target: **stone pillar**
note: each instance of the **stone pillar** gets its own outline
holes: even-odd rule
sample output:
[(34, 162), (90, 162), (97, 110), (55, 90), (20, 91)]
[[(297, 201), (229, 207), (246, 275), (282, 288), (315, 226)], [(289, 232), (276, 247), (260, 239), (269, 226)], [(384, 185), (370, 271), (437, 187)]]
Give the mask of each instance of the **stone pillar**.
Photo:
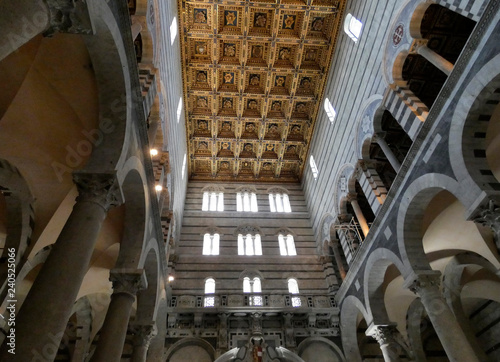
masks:
[(450, 361), (455, 361), (472, 362), (479, 361), (457, 321), (454, 315), (446, 303), (440, 291), (440, 272), (431, 270), (426, 270), (413, 274), (406, 280), (404, 285), (420, 297), (422, 303), (433, 326)]
[(400, 162), (399, 161), (394, 154), (382, 136), (378, 134), (374, 134), (372, 138), (372, 140), (376, 142), (380, 147), (387, 158), (389, 162), (395, 171), (398, 172), (401, 166)]
[(395, 334), (398, 333), (395, 325), (372, 325), (366, 330), (365, 334), (368, 336), (372, 336), (375, 340), (376, 339), (380, 346), (385, 362), (395, 362), (400, 361), (399, 354), (400, 356), (400, 350), (399, 346), (394, 337)]
[(346, 272), (342, 261), (339, 248), (339, 244), (338, 240), (332, 240), (331, 245), (330, 245), (334, 254), (335, 261), (341, 277), (343, 281), (344, 280), (346, 276)]
[(365, 237), (367, 236), (369, 231), (369, 227), (365, 217), (362, 211), (356, 198), (356, 196), (351, 194), (348, 198), (355, 213), (357, 220), (361, 227), (363, 233)]
[(291, 348), (295, 348), (296, 344), (294, 336), (294, 330), (292, 322), (293, 314), (291, 313), (284, 313), (283, 316), (284, 320), (285, 340), (285, 347), (290, 349)]
[(427, 46), (428, 41), (424, 39), (415, 40), (412, 46), (412, 52), (419, 54), (443, 72), (448, 76), (450, 75), (454, 67), (454, 65), (443, 57), (435, 52), (429, 48)]
[(146, 360), (147, 354), (151, 341), (156, 334), (156, 329), (154, 324), (147, 324), (145, 325), (133, 325), (131, 329), (134, 335), (133, 342), (133, 354), (132, 352), (131, 362), (145, 362)]
[(82, 1), (75, 2), (70, 0), (24, 0), (8, 1), (2, 1), (2, 8), (0, 12), (0, 50), (0, 61), (39, 34), (44, 33), (49, 36), (57, 31), (79, 34), (92, 34), (93, 31), (90, 18), (87, 7), (86, 2)]
[(477, 216), (472, 220), (475, 222), (488, 227), (493, 231), (494, 240), (498, 251), (500, 252), (500, 208), (496, 205), (495, 205), (494, 201), (490, 200), (487, 206), (481, 208)]
[(96, 350), (92, 358), (91, 362), (119, 362), (121, 358), (131, 311), (136, 295), (139, 290), (147, 287), (147, 283), (145, 278), (145, 274), (143, 270), (112, 270), (110, 279), (113, 283), (113, 292), (103, 325), (101, 329)]
[(34, 283), (16, 319), (16, 355), (8, 354), (6, 344), (0, 350), (0, 360), (12, 361), (53, 360), (56, 355), (80, 287), (88, 268), (97, 237), (108, 210), (112, 206), (120, 204), (122, 200), (115, 174), (95, 174), (84, 172), (74, 173), (74, 182), (78, 185), (79, 195), (67, 221)]

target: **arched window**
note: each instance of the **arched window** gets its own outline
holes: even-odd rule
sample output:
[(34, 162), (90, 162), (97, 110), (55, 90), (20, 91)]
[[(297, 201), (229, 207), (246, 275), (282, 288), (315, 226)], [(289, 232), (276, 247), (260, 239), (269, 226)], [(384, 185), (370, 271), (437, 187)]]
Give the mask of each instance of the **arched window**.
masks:
[(206, 191), (203, 193), (202, 210), (203, 211), (224, 211), (224, 192)]
[(261, 238), (259, 234), (254, 235), (250, 234), (242, 235), (244, 234), (238, 234), (238, 255), (262, 255), (262, 249)]
[(285, 235), (280, 233), (278, 237), (279, 242), (280, 254), (286, 256), (292, 256), (297, 255), (294, 243), (294, 239), (292, 235), (291, 234)]
[(318, 169), (315, 162), (314, 158), (311, 154), (310, 159), (310, 166), (314, 179), (318, 179), (317, 178), (319, 174)]
[(204, 307), (214, 307), (215, 305), (215, 297), (213, 296), (206, 296), (215, 293), (215, 280), (212, 278), (207, 278), (205, 282), (205, 295), (206, 295), (204, 299)]
[(289, 196), (285, 193), (270, 193), (269, 195), (270, 211), (273, 212), (292, 212), (291, 207), (289, 199)]
[(336, 111), (332, 105), (328, 98), (325, 98), (324, 104), (324, 108), (327, 115), (331, 123), (333, 123), (336, 117)]
[[(299, 289), (297, 280), (291, 277), (288, 281), (288, 287), (289, 293), (293, 295), (299, 294)], [(291, 299), (293, 308), (294, 307), (300, 307), (301, 305), (301, 301), (300, 297), (296, 296), (293, 296)]]
[[(262, 291), (260, 278), (256, 277), (252, 279), (248, 278), (250, 277), (245, 277), (243, 280), (243, 292), (246, 293), (261, 293)], [(262, 296), (259, 295), (249, 296), (249, 305), (254, 306), (261, 306), (263, 305), (263, 301)]]
[(363, 26), (362, 22), (357, 19), (349, 13), (346, 16), (344, 24), (344, 30), (349, 37), (355, 42), (357, 42), (361, 34), (362, 24)]
[(244, 211), (247, 212), (258, 212), (257, 198), (255, 193), (251, 192), (238, 192), (236, 196), (237, 206), (237, 211), (240, 212)]
[(220, 234), (216, 233), (213, 235), (206, 233), (204, 235), (203, 250), (202, 254), (205, 255), (219, 255)]

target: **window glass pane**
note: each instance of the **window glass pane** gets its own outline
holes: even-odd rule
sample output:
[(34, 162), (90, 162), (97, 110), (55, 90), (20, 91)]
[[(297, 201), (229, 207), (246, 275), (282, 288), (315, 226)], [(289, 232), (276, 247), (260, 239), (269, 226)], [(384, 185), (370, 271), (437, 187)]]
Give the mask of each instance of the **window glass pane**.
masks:
[(253, 293), (261, 293), (261, 282), (259, 278), (257, 277), (253, 279), (253, 290), (252, 288)]
[(242, 197), (241, 193), (237, 193), (236, 197), (237, 205), (237, 211), (239, 212), (243, 211), (243, 206)]
[(253, 193), (251, 195), (251, 211), (254, 212), (258, 212), (258, 208), (256, 195), (257, 194)]
[(215, 305), (215, 297), (205, 297), (204, 300), (204, 307), (214, 307)]
[(281, 194), (277, 194), (275, 195), (276, 203), (276, 208), (278, 212), (282, 212), (284, 211), (283, 206)]
[(284, 256), (288, 255), (287, 252), (287, 248), (286, 248), (284, 236), (281, 233), (278, 238), (279, 240), (279, 242), (280, 254)]
[(255, 238), (254, 239), (255, 243), (254, 252), (255, 250), (255, 255), (262, 255), (262, 251), (261, 238), (259, 234), (256, 234)]
[(263, 304), (263, 300), (262, 296), (252, 296), (251, 299), (250, 304), (254, 306), (262, 306)]
[(293, 236), (289, 234), (289, 236), (288, 234), (286, 240), (288, 255), (297, 255), (296, 252), (295, 246), (294, 244), (294, 240)]
[(301, 307), (301, 301), (300, 297), (292, 297), (291, 299), (292, 305), (292, 307)]
[(252, 236), (249, 234), (247, 234), (245, 240), (245, 255), (254, 255), (254, 251), (253, 244)]
[(212, 211), (216, 211), (217, 201), (217, 197), (215, 192), (212, 192), (210, 195), (210, 201), (209, 210)]
[(283, 194), (283, 203), (284, 211), (288, 213), (291, 212), (291, 207), (289, 199), (289, 196), (287, 194)]
[(276, 209), (274, 200), (274, 196), (273, 194), (269, 194), (269, 198), (270, 210), (272, 212), (276, 212)]
[(203, 194), (202, 211), (208, 211), (209, 207), (209, 194), (208, 192), (204, 192)]
[(224, 211), (224, 195), (221, 191), (221, 193), (219, 193), (218, 205), (217, 206), (217, 211), (221, 211), (220, 212)]
[(316, 164), (314, 160), (314, 158), (311, 154), (310, 159), (310, 167), (313, 174), (314, 179), (317, 179), (318, 175), (318, 170)]
[(361, 21), (352, 16), (349, 23), (349, 29), (350, 31), (356, 39), (356, 41), (359, 37), (361, 33), (362, 25)]
[(288, 281), (288, 285), (289, 293), (292, 294), (298, 294), (299, 292), (298, 284), (296, 280), (297, 279), (289, 279)]
[(247, 277), (246, 276), (243, 280), (243, 292), (245, 293), (249, 293), (251, 292), (250, 279)]
[(211, 278), (210, 278), (205, 281), (205, 294), (211, 294), (215, 293), (215, 280)]
[(250, 211), (250, 202), (249, 195), (246, 191), (243, 195), (243, 210), (246, 211)]
[(238, 237), (238, 255), (245, 255), (244, 239), (242, 234), (239, 234)]
[(202, 255), (210, 255), (211, 253), (211, 243), (210, 236), (207, 232), (204, 236), (203, 249)]
[(220, 236), (219, 234), (215, 234), (213, 237), (212, 242), (212, 251), (211, 249), (212, 255), (219, 255), (219, 248), (220, 240)]

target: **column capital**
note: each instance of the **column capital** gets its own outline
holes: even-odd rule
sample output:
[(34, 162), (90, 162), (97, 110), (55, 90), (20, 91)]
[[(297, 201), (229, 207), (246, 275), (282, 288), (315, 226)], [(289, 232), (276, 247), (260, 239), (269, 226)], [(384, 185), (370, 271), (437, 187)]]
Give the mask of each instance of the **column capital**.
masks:
[(413, 272), (405, 281), (403, 286), (409, 289), (416, 294), (420, 295), (430, 288), (439, 288), (441, 281), (441, 274), (439, 271), (431, 270), (426, 270), (422, 271)]
[(73, 180), (78, 189), (79, 195), (76, 201), (83, 202), (89, 202), (99, 204), (106, 212), (113, 206), (119, 206), (123, 201), (123, 196), (120, 189), (116, 175), (114, 172), (106, 173), (93, 173), (85, 171), (78, 171), (73, 173)]
[(130, 326), (130, 330), (134, 336), (133, 341), (134, 346), (141, 346), (148, 347), (151, 341), (157, 334), (157, 329), (155, 323), (149, 324), (135, 324)]
[(147, 282), (144, 270), (128, 269), (113, 269), (110, 273), (110, 281), (112, 281), (113, 287), (113, 294), (119, 294), (121, 293), (128, 294), (135, 298), (136, 295), (139, 290), (147, 288)]
[(368, 328), (365, 333), (368, 336), (370, 336), (377, 340), (378, 344), (382, 346), (391, 343), (395, 342), (395, 335), (397, 332), (396, 324), (378, 325), (371, 324)]
[(50, 36), (59, 31), (64, 33), (83, 34), (90, 35), (94, 33), (92, 25), (91, 19), (87, 5), (87, 2), (75, 0), (44, 0), (49, 9), (50, 19), (50, 27), (43, 35)]
[(352, 203), (353, 202), (357, 202), (357, 194), (353, 193), (348, 193), (346, 197), (347, 201)]
[(428, 40), (426, 39), (415, 39), (411, 45), (410, 50), (410, 54), (414, 54), (418, 53), (418, 49), (422, 47), (427, 46)]
[(480, 207), (476, 212), (476, 216), (472, 218), (473, 221), (484, 226), (491, 228), (494, 234), (494, 238), (498, 249), (500, 250), (500, 208), (493, 200), (489, 200), (488, 204)]

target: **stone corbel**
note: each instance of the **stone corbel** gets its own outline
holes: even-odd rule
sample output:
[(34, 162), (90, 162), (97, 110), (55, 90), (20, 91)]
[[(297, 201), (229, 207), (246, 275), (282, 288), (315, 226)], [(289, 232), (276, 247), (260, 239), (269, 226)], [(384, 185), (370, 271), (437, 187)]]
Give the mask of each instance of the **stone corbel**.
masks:
[(49, 29), (45, 31), (44, 36), (51, 36), (57, 32), (79, 34), (91, 35), (95, 33), (93, 27), (86, 0), (45, 0), (49, 8), (50, 18), (50, 25)]

